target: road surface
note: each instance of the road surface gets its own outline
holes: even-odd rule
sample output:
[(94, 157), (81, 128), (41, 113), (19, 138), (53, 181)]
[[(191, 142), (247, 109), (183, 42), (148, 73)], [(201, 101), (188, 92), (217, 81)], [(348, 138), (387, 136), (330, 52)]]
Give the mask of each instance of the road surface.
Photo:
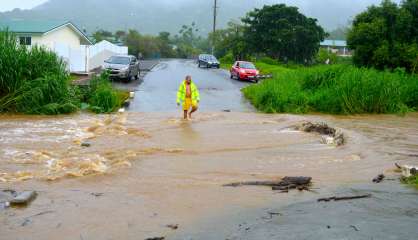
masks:
[(176, 93), (180, 83), (184, 80), (186, 75), (191, 75), (193, 80), (199, 89), (201, 97), (200, 111), (211, 112), (217, 112), (227, 110), (242, 112), (247, 112), (254, 111), (253, 107), (242, 96), (240, 89), (252, 83), (234, 80), (230, 79), (227, 71), (220, 69), (212, 69), (198, 68), (193, 60), (175, 60), (169, 60), (161, 61), (152, 71), (145, 75), (144, 79), (136, 89), (136, 96), (129, 109), (132, 112), (167, 112), (180, 111), (180, 107), (176, 107)]

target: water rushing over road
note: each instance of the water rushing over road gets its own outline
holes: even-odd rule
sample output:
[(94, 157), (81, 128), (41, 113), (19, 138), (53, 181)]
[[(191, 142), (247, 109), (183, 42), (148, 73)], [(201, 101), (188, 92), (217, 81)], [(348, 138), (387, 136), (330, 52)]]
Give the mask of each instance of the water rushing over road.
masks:
[[(175, 223), (185, 226), (191, 225), (198, 220), (214, 218), (224, 214), (238, 214), (242, 211), (259, 207), (272, 201), (284, 203), (303, 200), (313, 196), (309, 193), (299, 194), (278, 195), (265, 188), (245, 188), (235, 189), (223, 188), (222, 184), (239, 181), (276, 179), (288, 175), (307, 175), (313, 177), (315, 188), (330, 189), (341, 185), (366, 183), (381, 171), (393, 176), (393, 162), (418, 164), (418, 114), (410, 114), (405, 117), (389, 116), (370, 116), (348, 117), (276, 115), (208, 112), (198, 114), (193, 121), (182, 121), (177, 114), (163, 113), (131, 113), (102, 116), (82, 114), (57, 118), (41, 117), (0, 116), (0, 189), (34, 189), (40, 192), (38, 199), (26, 210), (0, 210), (0, 222), (2, 226), (2, 238), (11, 240), (13, 236), (27, 238), (36, 232), (36, 239), (75, 239), (81, 234), (84, 239), (101, 239), (108, 236), (112, 239), (138, 239), (160, 234), (168, 236), (173, 233), (164, 225)], [(321, 144), (319, 135), (295, 131), (291, 128), (305, 120), (314, 121), (323, 121), (343, 130), (347, 138), (347, 142), (342, 148)], [(52, 211), (48, 214), (31, 218), (26, 227), (20, 227), (27, 218), (44, 211)], [(90, 142), (91, 147), (81, 147), (80, 142)], [(112, 216), (111, 222), (106, 216)]]
[[(128, 86), (138, 90), (128, 113), (107, 115), (78, 114), (58, 117), (0, 115), (0, 189), (35, 190), (40, 194), (28, 208), (2, 208), (5, 198), (0, 190), (0, 239), (142, 239), (161, 236), (171, 239), (263, 239), (412, 239), (417, 236), (418, 214), (418, 191), (399, 184), (394, 171), (394, 163), (418, 165), (418, 113), (413, 113), (403, 117), (388, 115), (350, 117), (322, 115), (270, 115), (254, 113), (252, 107), (242, 97), (239, 89), (249, 84), (229, 79), (227, 72), (220, 70), (198, 69), (192, 61), (182, 60), (163, 61), (146, 77), (140, 86)], [(228, 188), (221, 185), (233, 182), (260, 180), (273, 180), (292, 175), (313, 176), (313, 191), (278, 194), (265, 187)], [(175, 96), (178, 85), (186, 74), (191, 74), (200, 89), (202, 97), (201, 108), (192, 121), (182, 121), (180, 109), (175, 109)], [(321, 136), (293, 130), (302, 121), (324, 122), (343, 131), (346, 138), (345, 145), (338, 147), (321, 143)], [(317, 204), (316, 198), (339, 194), (347, 195), (372, 192), (373, 198), (345, 203)], [(394, 180), (370, 186), (371, 179), (382, 172)], [(178, 230), (167, 228), (169, 224), (178, 224)], [(227, 109), (233, 112), (221, 112)], [(83, 143), (91, 146), (82, 147)]]

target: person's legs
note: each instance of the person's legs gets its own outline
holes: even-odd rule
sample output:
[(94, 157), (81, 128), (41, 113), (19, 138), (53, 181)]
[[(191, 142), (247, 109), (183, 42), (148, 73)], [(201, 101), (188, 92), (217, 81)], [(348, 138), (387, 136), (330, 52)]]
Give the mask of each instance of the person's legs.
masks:
[(188, 111), (186, 110), (184, 110), (184, 119), (186, 120), (188, 116)]
[(198, 109), (198, 107), (196, 106), (192, 106), (192, 109), (189, 114), (189, 118), (191, 119), (192, 117), (192, 113), (196, 112)]

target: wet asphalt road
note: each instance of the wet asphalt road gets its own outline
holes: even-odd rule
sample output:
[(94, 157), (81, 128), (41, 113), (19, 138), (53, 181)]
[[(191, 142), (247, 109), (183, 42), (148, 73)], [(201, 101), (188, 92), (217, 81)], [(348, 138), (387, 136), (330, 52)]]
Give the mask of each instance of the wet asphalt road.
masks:
[(199, 111), (207, 111), (214, 112), (228, 110), (242, 112), (247, 112), (254, 111), (253, 107), (243, 97), (240, 89), (253, 83), (238, 81), (234, 79), (230, 79), (227, 71), (220, 69), (212, 69), (198, 68), (194, 60), (184, 60), (174, 59), (172, 60), (166, 60), (162, 61), (149, 72), (145, 76), (143, 81), (137, 83), (135, 100), (134, 98), (128, 111), (137, 112), (166, 112), (181, 111), (181, 108), (176, 106), (176, 93), (180, 83), (184, 80), (186, 75), (191, 75), (200, 92), (201, 101), (199, 105)]

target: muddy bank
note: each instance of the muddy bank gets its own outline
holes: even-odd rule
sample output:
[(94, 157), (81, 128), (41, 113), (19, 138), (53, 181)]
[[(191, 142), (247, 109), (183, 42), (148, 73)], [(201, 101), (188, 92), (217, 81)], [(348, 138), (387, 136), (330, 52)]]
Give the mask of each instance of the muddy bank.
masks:
[[(28, 208), (0, 210), (1, 239), (25, 238), (42, 239), (141, 239), (160, 236), (174, 236), (183, 230), (189, 233), (200, 222), (222, 221), (224, 215), (226, 225), (236, 226), (235, 216), (245, 217), (250, 209), (256, 211), (272, 203), (285, 207), (291, 203), (309, 201), (315, 198), (331, 196), (337, 187), (369, 182), (379, 173), (383, 172), (390, 177), (395, 163), (417, 165), (418, 143), (418, 115), (412, 114), (404, 118), (393, 116), (372, 116), (348, 117), (273, 115), (238, 113), (199, 113), (192, 122), (182, 121), (177, 114), (159, 113), (128, 113), (113, 116), (76, 115), (57, 118), (34, 117), (0, 116), (0, 189), (37, 190), (38, 197)], [(222, 187), (223, 184), (246, 181), (273, 181), (288, 175), (297, 176), (312, 176), (314, 186), (323, 196), (311, 192), (280, 194), (272, 192), (270, 188), (248, 187), (233, 189)], [(321, 135), (292, 130), (294, 126), (305, 121), (325, 122), (342, 130), (347, 141), (340, 147), (321, 143)], [(403, 211), (410, 209), (409, 204), (400, 202), (396, 209)], [(222, 232), (220, 225), (213, 225), (212, 230)], [(179, 225), (177, 230), (170, 229), (166, 225)], [(90, 143), (89, 147), (80, 146), (86, 141)], [(387, 208), (393, 209), (395, 205), (390, 203)], [(369, 210), (368, 214), (372, 217), (376, 214)], [(381, 186), (390, 190), (390, 184)], [(321, 212), (312, 212), (314, 217)]]

